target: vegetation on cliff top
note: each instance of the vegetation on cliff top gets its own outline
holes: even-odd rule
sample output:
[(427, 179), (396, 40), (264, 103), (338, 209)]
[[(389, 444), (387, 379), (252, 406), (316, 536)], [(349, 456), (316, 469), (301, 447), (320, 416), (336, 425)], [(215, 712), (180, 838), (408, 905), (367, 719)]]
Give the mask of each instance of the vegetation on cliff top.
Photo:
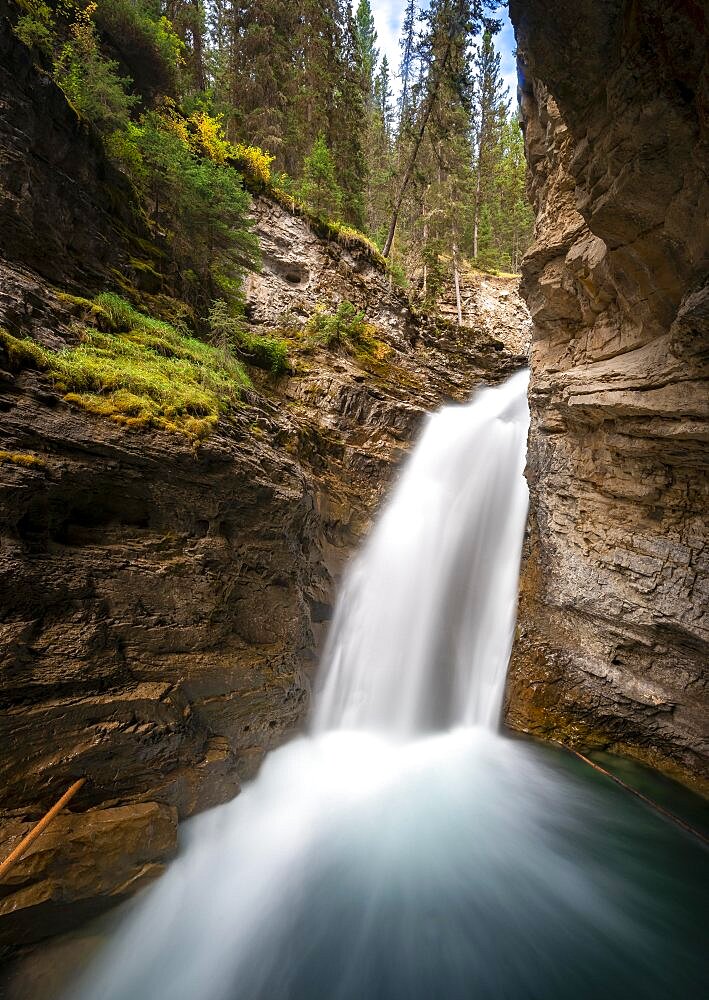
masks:
[(379, 54), (370, 0), (359, 0), (355, 14), (349, 4), (305, 1), (291, 6), (278, 0), (242, 5), (227, 2), (136, 0), (64, 0), (56, 5), (40, 0), (16, 0), (15, 32), (38, 54), (80, 114), (103, 134), (108, 150), (138, 188), (157, 241), (166, 239), (179, 265), (169, 273), (185, 300), (204, 315), (215, 298), (237, 304), (241, 270), (257, 265), (256, 247), (247, 220), (241, 177), (252, 191), (268, 193), (291, 211), (301, 213), (322, 237), (358, 247), (381, 267), (387, 259), (395, 275), (416, 275), (424, 299), (434, 300), (442, 280), (451, 280), (450, 263), (466, 257), (485, 267), (516, 270), (531, 237), (531, 212), (525, 198), (521, 132), (502, 84), (493, 38), (499, 23), (487, 13), (496, 6), (487, 0), (434, 0), (426, 6), (406, 1), (401, 41), (400, 98), (394, 107), (389, 62)]
[(36, 368), (46, 373), (68, 402), (132, 428), (157, 427), (199, 439), (210, 433), (221, 415), (236, 407), (250, 381), (242, 365), (226, 346), (213, 346), (195, 338), (165, 322), (145, 316), (116, 294), (104, 293), (84, 309), (78, 299), (76, 307), (84, 313), (78, 329), (80, 339), (77, 345), (53, 352), (30, 340), (16, 338), (5, 331), (0, 331), (0, 344), (14, 368)]

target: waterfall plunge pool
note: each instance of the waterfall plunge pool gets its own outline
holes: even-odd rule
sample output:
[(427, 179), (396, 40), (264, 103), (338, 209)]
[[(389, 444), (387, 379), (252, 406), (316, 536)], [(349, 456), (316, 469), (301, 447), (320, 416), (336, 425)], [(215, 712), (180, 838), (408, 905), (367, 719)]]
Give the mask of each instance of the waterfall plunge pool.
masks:
[(393, 494), (343, 586), (320, 674), (310, 733), (271, 753), (258, 776), (237, 799), (189, 822), (181, 855), (158, 884), (134, 907), (67, 1000), (406, 1000), (687, 1000), (700, 996), (708, 969), (702, 951), (703, 897), (708, 868), (706, 850), (614, 785), (559, 750), (499, 734), (499, 716), (515, 619), (519, 564), (528, 500), (523, 474), (528, 417), (525, 372), (500, 387), (479, 392), (468, 406), (448, 407), (430, 418)]

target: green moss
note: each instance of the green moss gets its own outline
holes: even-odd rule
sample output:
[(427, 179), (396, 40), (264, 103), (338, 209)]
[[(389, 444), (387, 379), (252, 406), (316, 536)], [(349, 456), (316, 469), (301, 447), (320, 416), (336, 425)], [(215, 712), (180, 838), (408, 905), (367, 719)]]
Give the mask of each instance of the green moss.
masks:
[(212, 430), (220, 415), (237, 405), (243, 390), (250, 382), (242, 366), (228, 351), (218, 349), (187, 335), (165, 322), (142, 314), (129, 303), (113, 293), (103, 293), (95, 301), (106, 318), (109, 329), (104, 332), (88, 327), (82, 328), (80, 344), (54, 353), (28, 340), (19, 340), (6, 333), (2, 333), (2, 344), (17, 367), (37, 367), (47, 372), (67, 401), (130, 427), (158, 427), (195, 438), (204, 437)]
[(139, 236), (129, 230), (128, 235), (131, 243), (142, 253), (145, 258), (152, 258), (156, 260), (166, 259), (167, 255), (163, 250), (150, 240)]
[(177, 329), (181, 329), (185, 327), (194, 327), (196, 319), (194, 309), (182, 300), (163, 293), (151, 294), (143, 291), (138, 299), (142, 312), (166, 322)]
[(156, 289), (162, 285), (163, 278), (157, 270), (147, 261), (132, 256), (129, 260), (130, 267), (134, 270), (151, 279), (155, 284)]
[(99, 304), (83, 297), (73, 295), (63, 292), (56, 292), (56, 297), (73, 316), (81, 318), (86, 321), (99, 323), (107, 321), (107, 317), (105, 312)]
[(45, 467), (45, 461), (37, 456), (28, 453), (12, 452), (0, 450), (0, 463), (9, 463), (29, 467)]
[(16, 371), (26, 367), (41, 370), (47, 369), (46, 350), (32, 340), (16, 338), (5, 330), (0, 327), (0, 346), (7, 355), (9, 365), (11, 369)]

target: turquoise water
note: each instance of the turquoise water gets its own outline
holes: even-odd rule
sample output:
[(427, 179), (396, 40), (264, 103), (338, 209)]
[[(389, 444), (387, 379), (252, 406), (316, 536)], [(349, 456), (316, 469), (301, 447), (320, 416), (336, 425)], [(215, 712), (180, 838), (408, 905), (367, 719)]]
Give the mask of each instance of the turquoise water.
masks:
[(183, 855), (110, 943), (79, 995), (86, 1000), (323, 1000), (587, 1000), (690, 1000), (701, 997), (708, 973), (704, 921), (709, 855), (703, 847), (596, 772), (560, 749), (474, 729), (461, 729), (403, 744), (352, 732), (299, 740), (270, 755), (259, 778), (238, 799), (188, 823)]

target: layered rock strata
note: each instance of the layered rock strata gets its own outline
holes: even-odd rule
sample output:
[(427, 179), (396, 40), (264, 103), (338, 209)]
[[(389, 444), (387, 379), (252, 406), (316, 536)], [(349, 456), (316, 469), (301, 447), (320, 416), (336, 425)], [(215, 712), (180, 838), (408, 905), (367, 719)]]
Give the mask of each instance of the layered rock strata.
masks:
[[(178, 820), (234, 796), (265, 754), (303, 722), (320, 641), (331, 612), (334, 584), (427, 412), (442, 402), (465, 399), (480, 381), (499, 381), (523, 363), (490, 328), (461, 330), (413, 312), (406, 297), (361, 249), (322, 241), (305, 221), (264, 199), (254, 205), (265, 262), (248, 287), (248, 310), (255, 331), (302, 324), (318, 305), (332, 310), (345, 298), (363, 310), (381, 348), (373, 354), (318, 348), (293, 354), (290, 374), (277, 379), (254, 370), (255, 392), (201, 444), (165, 431), (127, 429), (69, 403), (46, 376), (29, 368), (19, 372), (0, 353), (0, 858), (5, 856), (39, 817), (79, 775), (89, 779), (69, 809), (0, 884), (0, 947), (13, 948), (68, 928), (145, 884), (175, 851)], [(3, 78), (4, 116), (0, 132), (0, 164), (4, 185), (0, 210), (0, 326), (58, 349), (76, 339), (65, 291), (88, 293), (134, 279), (130, 255), (137, 234), (128, 191), (117, 209), (106, 195), (123, 183), (103, 157), (101, 148), (12, 36), (1, 35), (11, 74)]]
[(510, 0), (517, 33), (529, 187), (537, 212), (536, 239), (524, 262), (523, 288), (533, 319), (530, 452), (531, 519), (523, 571), (519, 630), (510, 674), (508, 720), (515, 727), (568, 742), (607, 747), (640, 758), (689, 783), (706, 785), (707, 581), (707, 449), (709, 406), (707, 351), (709, 344), (706, 11), (692, 0), (660, 4), (654, 0), (550, 3), (539, 0)]

